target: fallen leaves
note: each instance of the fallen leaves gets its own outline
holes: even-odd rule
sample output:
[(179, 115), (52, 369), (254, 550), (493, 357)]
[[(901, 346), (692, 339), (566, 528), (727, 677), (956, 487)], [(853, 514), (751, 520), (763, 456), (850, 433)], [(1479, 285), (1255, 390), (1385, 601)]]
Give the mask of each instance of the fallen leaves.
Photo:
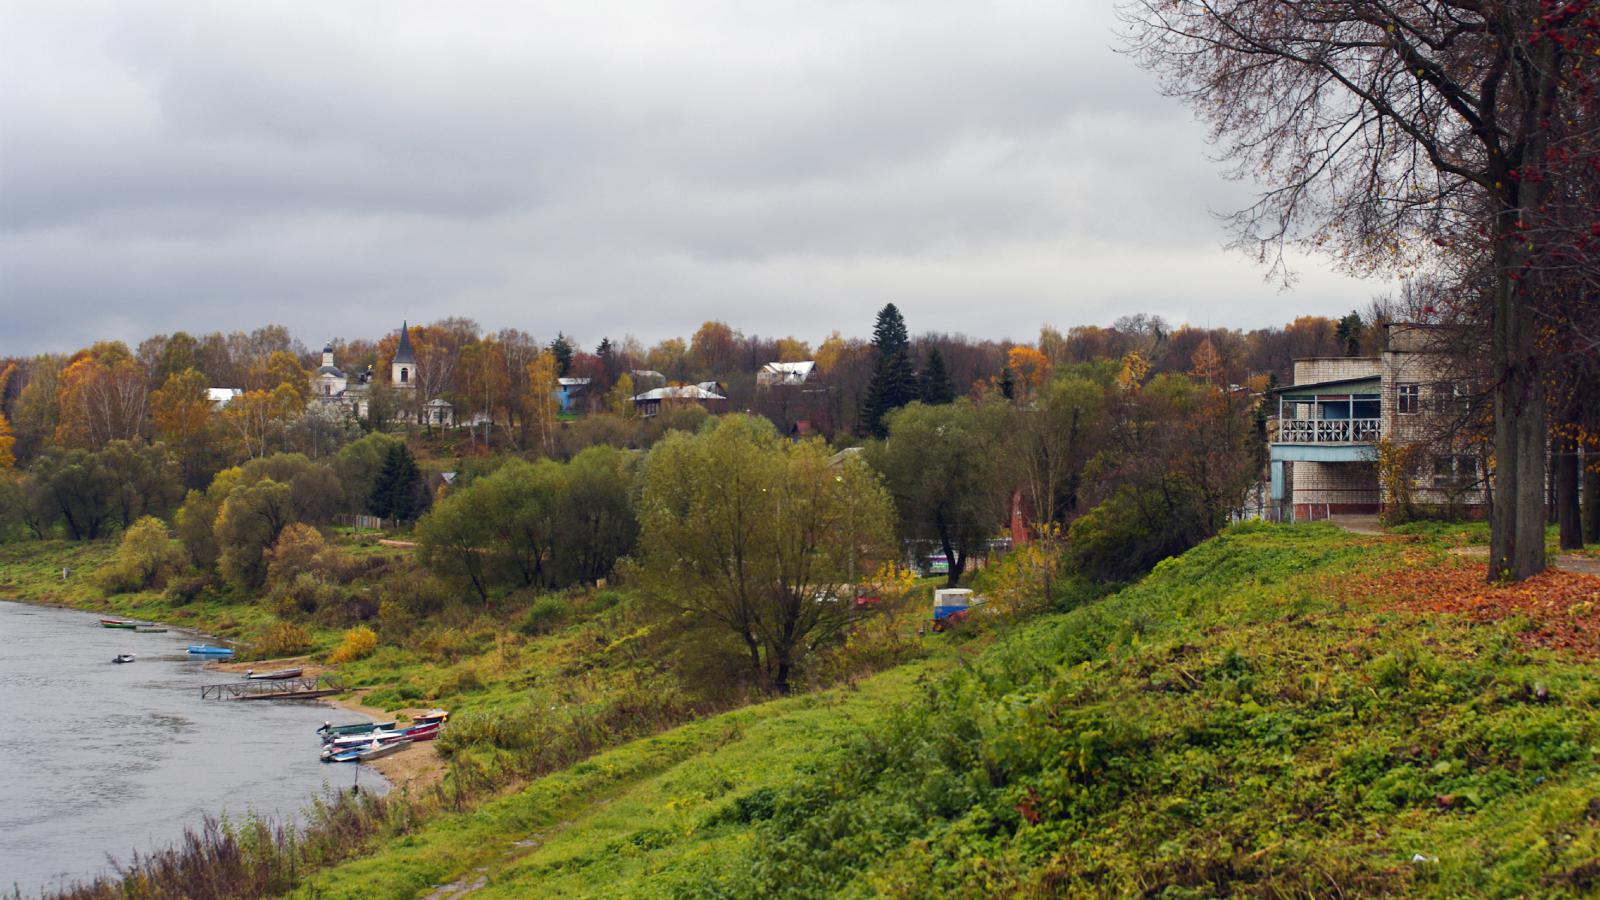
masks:
[(1342, 582), (1347, 601), (1376, 600), (1381, 606), (1411, 612), (1453, 614), (1481, 623), (1496, 622), (1512, 616), (1524, 616), (1531, 624), (1519, 635), (1525, 644), (1568, 652), (1587, 658), (1600, 658), (1600, 576), (1551, 569), (1523, 582), (1499, 585), (1484, 582), (1485, 567), (1458, 558), (1440, 561), (1410, 556), (1407, 567), (1379, 575), (1361, 576)]

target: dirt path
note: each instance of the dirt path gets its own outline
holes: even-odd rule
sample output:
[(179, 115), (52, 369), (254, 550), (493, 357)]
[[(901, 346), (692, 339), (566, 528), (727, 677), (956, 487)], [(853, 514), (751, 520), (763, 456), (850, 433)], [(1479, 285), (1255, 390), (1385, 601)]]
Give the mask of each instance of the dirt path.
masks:
[[(1582, 574), (1600, 575), (1600, 559), (1566, 554), (1559, 554), (1548, 558), (1549, 568)], [(1455, 555), (1472, 559), (1487, 559), (1489, 555), (1489, 548), (1482, 545), (1451, 548), (1449, 552)]]

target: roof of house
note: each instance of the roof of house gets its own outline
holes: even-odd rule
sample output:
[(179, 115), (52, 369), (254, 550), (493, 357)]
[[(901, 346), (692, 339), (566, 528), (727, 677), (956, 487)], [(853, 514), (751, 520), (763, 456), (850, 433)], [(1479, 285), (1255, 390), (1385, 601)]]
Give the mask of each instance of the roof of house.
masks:
[(581, 386), (585, 386), (590, 384), (593, 379), (585, 377), (562, 377), (557, 379), (559, 385), (564, 387)]
[(243, 394), (243, 389), (239, 388), (214, 388), (208, 388), (208, 399), (212, 402), (224, 406), (234, 398)]
[(1381, 387), (1381, 377), (1377, 375), (1365, 376), (1283, 386), (1270, 390), (1269, 394), (1287, 395), (1312, 394), (1331, 392), (1335, 389), (1342, 389), (1336, 392), (1345, 393), (1355, 392), (1357, 388), (1369, 386), (1375, 388)]
[(799, 362), (771, 362), (764, 365), (761, 370), (774, 374), (797, 376), (804, 378), (808, 376), (816, 365), (815, 361), (803, 361)]
[(330, 375), (336, 378), (340, 378), (345, 377), (343, 372), (335, 366), (329, 365), (320, 366), (316, 371), (316, 375)]
[(700, 386), (699, 385), (658, 388), (638, 394), (633, 398), (635, 402), (670, 399), (705, 400), (726, 400), (724, 396)]
[(403, 322), (398, 345), (393, 359), (394, 363), (415, 363), (415, 357), (409, 337), (408, 324)]
[(441, 398), (436, 398), (430, 401), (424, 406), (431, 408), (453, 408), (453, 404)]

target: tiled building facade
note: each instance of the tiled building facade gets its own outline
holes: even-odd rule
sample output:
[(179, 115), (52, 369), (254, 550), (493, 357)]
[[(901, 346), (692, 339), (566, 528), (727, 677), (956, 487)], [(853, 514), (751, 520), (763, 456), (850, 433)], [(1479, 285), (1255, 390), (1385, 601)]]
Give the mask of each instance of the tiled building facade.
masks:
[[(1484, 500), (1482, 467), (1477, 453), (1451, 433), (1451, 426), (1466, 417), (1468, 396), (1465, 386), (1451, 380), (1440, 356), (1429, 347), (1430, 331), (1424, 326), (1396, 324), (1387, 328), (1384, 353), (1376, 357), (1298, 359), (1294, 365), (1294, 384), (1274, 391), (1277, 413), (1269, 433), (1272, 513), (1277, 518), (1300, 521), (1342, 514), (1376, 513), (1393, 503), (1408, 502), (1418, 506), (1448, 508), (1468, 516), (1481, 509)], [(1378, 469), (1380, 440), (1405, 452), (1404, 498), (1385, 488)]]

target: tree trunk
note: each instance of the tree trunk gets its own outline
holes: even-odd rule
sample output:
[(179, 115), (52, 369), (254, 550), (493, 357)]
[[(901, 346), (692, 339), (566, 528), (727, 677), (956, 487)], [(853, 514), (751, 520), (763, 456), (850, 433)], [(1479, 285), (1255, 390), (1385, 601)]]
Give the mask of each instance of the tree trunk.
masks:
[(1590, 543), (1600, 543), (1600, 460), (1596, 460), (1594, 451), (1588, 451), (1584, 456), (1582, 513), (1584, 539)]
[(1554, 467), (1555, 506), (1559, 524), (1560, 544), (1561, 549), (1582, 549), (1583, 539), (1579, 498), (1580, 469), (1577, 442), (1564, 432), (1555, 442)]
[[(1508, 240), (1500, 239), (1494, 248), (1494, 272), (1497, 283), (1492, 322), (1492, 363), (1497, 379), (1493, 394), (1495, 467), (1495, 502), (1491, 510), (1491, 551), (1487, 579), (1522, 580), (1544, 570), (1545, 411), (1542, 384), (1534, 368), (1535, 352), (1532, 316), (1513, 276), (1519, 263)], [(1502, 236), (1515, 233), (1517, 221), (1516, 209), (1501, 214), (1498, 231)]]

